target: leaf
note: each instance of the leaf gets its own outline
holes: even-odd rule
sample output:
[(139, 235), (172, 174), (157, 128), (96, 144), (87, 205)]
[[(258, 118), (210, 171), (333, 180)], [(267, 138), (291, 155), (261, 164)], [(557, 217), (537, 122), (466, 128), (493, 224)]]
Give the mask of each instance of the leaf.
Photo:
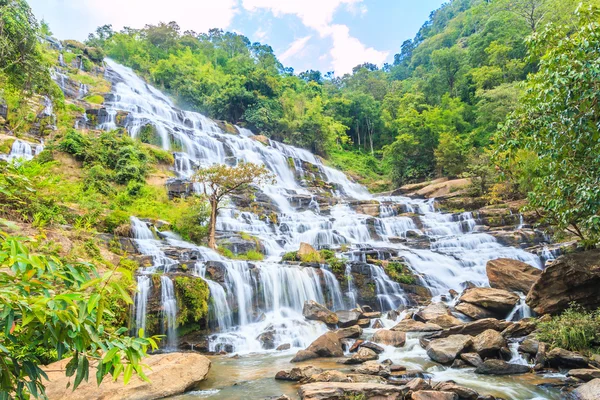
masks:
[(134, 368), (132, 364), (128, 364), (125, 366), (124, 373), (124, 383), (126, 386), (129, 382), (132, 376)]

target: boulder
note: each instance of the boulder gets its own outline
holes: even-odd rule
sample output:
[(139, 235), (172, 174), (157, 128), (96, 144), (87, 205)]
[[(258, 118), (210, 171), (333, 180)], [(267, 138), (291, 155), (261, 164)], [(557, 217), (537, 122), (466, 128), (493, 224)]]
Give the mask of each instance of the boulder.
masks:
[(523, 337), (529, 335), (536, 330), (536, 324), (535, 320), (531, 319), (523, 319), (511, 325), (502, 331), (502, 335), (506, 338)]
[(429, 383), (424, 379), (419, 377), (420, 378), (415, 378), (411, 380), (407, 383), (406, 384), (407, 389), (414, 392), (414, 391), (427, 390), (431, 389), (431, 387)]
[(502, 334), (497, 331), (489, 329), (476, 336), (473, 340), (473, 348), (482, 358), (493, 357), (498, 355), (501, 348), (506, 347), (506, 341), (502, 335)]
[(303, 258), (301, 257), (313, 256), (320, 257), (320, 253), (309, 244), (307, 243), (302, 242), (299, 249), (297, 253), (298, 257)]
[(352, 370), (358, 374), (375, 375), (385, 377), (391, 376), (391, 371), (390, 366), (380, 364), (375, 361), (367, 361), (361, 365), (352, 369)]
[(333, 312), (328, 309), (322, 305), (312, 300), (304, 302), (303, 312), (303, 316), (308, 320), (314, 320), (323, 322), (329, 325), (336, 325), (338, 322), (338, 316)]
[(477, 400), (479, 396), (477, 392), (469, 388), (462, 386), (457, 385), (456, 383), (450, 382), (441, 382), (435, 385), (432, 389), (444, 392), (450, 392), (454, 393), (458, 395), (459, 399), (464, 400)]
[(383, 322), (379, 319), (376, 319), (372, 326), (373, 329), (380, 329), (384, 328)]
[(340, 339), (355, 338), (359, 338), (362, 334), (362, 328), (357, 325), (356, 325), (346, 328), (339, 329), (335, 332)]
[(460, 355), (460, 358), (467, 363), (475, 367), (479, 367), (483, 364), (483, 360), (479, 354), (477, 353), (464, 353)]
[(542, 272), (541, 270), (521, 261), (503, 258), (489, 261), (486, 266), (486, 271), (490, 286), (493, 288), (523, 293), (527, 294)]
[(492, 359), (488, 359), (483, 362), (483, 364), (476, 368), (475, 372), (476, 374), (491, 375), (507, 375), (522, 374), (530, 372), (530, 367), (526, 365), (518, 364), (512, 364), (507, 362), (503, 360)]
[(566, 350), (559, 348), (555, 348), (546, 354), (546, 360), (548, 364), (552, 367), (557, 368), (587, 368), (589, 365), (589, 359), (577, 353)]
[(367, 348), (373, 351), (378, 354), (380, 354), (384, 352), (385, 350), (384, 348), (370, 341), (362, 341), (364, 342), (360, 343), (359, 347), (362, 347)]
[(306, 350), (312, 352), (316, 354), (320, 357), (339, 357), (343, 356), (343, 351), (340, 340), (338, 336), (335, 332), (327, 332), (318, 338), (313, 342), (309, 346)]
[(411, 397), (412, 400), (459, 400), (459, 396), (455, 393), (451, 392), (440, 391), (427, 390), (423, 391), (418, 391), (413, 393)]
[(455, 306), (455, 310), (467, 316), (472, 319), (477, 320), (489, 318), (493, 318), (497, 315), (495, 313), (478, 306), (468, 303), (461, 303)]
[(537, 353), (539, 349), (539, 341), (536, 340), (531, 338), (528, 338), (521, 342), (518, 348), (518, 351), (522, 353), (526, 353), (535, 356)]
[(416, 313), (414, 317), (415, 320), (423, 322), (427, 322), (435, 318), (442, 316), (447, 316), (451, 314), (447, 306), (443, 303), (433, 303)]
[(598, 296), (598, 287), (600, 287), (600, 250), (589, 251), (561, 256), (544, 270), (527, 295), (527, 303), (537, 314), (557, 314), (568, 308), (570, 303), (574, 302), (588, 309), (596, 309), (600, 307), (600, 296)]
[(442, 315), (429, 320), (428, 322), (439, 326), (445, 329), (464, 324), (464, 322), (455, 317), (451, 315)]
[(313, 375), (322, 373), (323, 371), (322, 369), (311, 366), (297, 368), (293, 368), (290, 370), (286, 370), (280, 371), (276, 374), (275, 378), (276, 380), (295, 381), (299, 381), (310, 378)]
[(346, 328), (357, 324), (361, 316), (360, 312), (353, 310), (347, 311), (349, 310), (343, 310), (341, 311), (337, 311), (336, 314), (338, 318), (338, 326), (341, 328)]
[(406, 387), (384, 384), (360, 383), (353, 383), (341, 382), (339, 383), (311, 383), (300, 386), (298, 392), (302, 400), (346, 399), (352, 396), (357, 397), (361, 396), (366, 399), (379, 398), (392, 400), (397, 399), (403, 399), (407, 391)]
[(546, 344), (543, 342), (539, 342), (538, 346), (538, 350), (535, 356), (534, 365), (534, 370), (537, 371), (543, 370), (545, 366), (546, 362)]
[(357, 321), (357, 325), (362, 328), (369, 328), (370, 326), (370, 320), (367, 318), (362, 318)]
[(361, 339), (357, 339), (350, 347), (348, 351), (351, 353), (357, 352), (360, 347), (361, 344), (365, 342), (365, 341)]
[(411, 319), (407, 320), (404, 320), (400, 322), (392, 328), (393, 331), (410, 332), (431, 332), (440, 331), (443, 329), (441, 326), (429, 323), (425, 323)]
[[(67, 387), (67, 383), (72, 382), (73, 377), (65, 377), (66, 366), (70, 359), (65, 359), (49, 365), (44, 368), (48, 377), (48, 382), (44, 382), (46, 389), (46, 394), (50, 399), (79, 400), (97, 399), (110, 400), (145, 400), (160, 399), (181, 394), (205, 380), (211, 364), (208, 358), (196, 353), (182, 353), (176, 352), (148, 356), (141, 362), (149, 367), (143, 369), (149, 379), (149, 383), (134, 376), (128, 384), (124, 385), (122, 376), (115, 382), (107, 377), (99, 387), (95, 378), (91, 378), (86, 383), (85, 379), (75, 391), (71, 387)], [(96, 365), (90, 365), (90, 377), (96, 376)]]
[(311, 351), (305, 350), (299, 350), (292, 360), (290, 360), (291, 363), (300, 362), (312, 359), (320, 357), (319, 356), (319, 355)]
[(314, 374), (305, 380), (306, 383), (323, 382), (350, 382), (373, 383), (385, 383), (384, 379), (378, 376), (355, 374), (347, 374), (337, 370), (328, 370), (318, 374)]
[(488, 318), (472, 322), (446, 329), (440, 332), (433, 334), (437, 337), (447, 337), (453, 335), (459, 334), (476, 336), (486, 330), (491, 329), (502, 332), (503, 331), (513, 324), (513, 323), (492, 318)]
[(345, 361), (346, 364), (361, 364), (368, 361), (376, 360), (379, 358), (378, 354), (374, 351), (368, 348), (364, 347), (360, 347), (358, 351)]
[(384, 329), (379, 329), (374, 335), (372, 340), (377, 343), (385, 345), (397, 347), (401, 347), (405, 345), (406, 339), (406, 333), (399, 331), (395, 331)]
[(275, 347), (275, 331), (271, 330), (270, 330), (260, 334), (257, 338), (257, 339), (261, 344), (263, 349), (268, 350), (274, 349)]
[(290, 350), (291, 348), (291, 344), (287, 343), (281, 345), (276, 348), (276, 351), (283, 351)]
[(595, 379), (583, 385), (582, 385), (573, 391), (575, 398), (579, 400), (598, 400), (600, 397), (600, 379)]
[[(571, 369), (567, 374), (567, 376), (572, 377), (574, 377), (583, 381), (586, 382), (590, 381), (594, 379), (600, 379), (600, 369)], [(600, 395), (600, 391), (598, 394)]]
[(479, 287), (467, 289), (459, 299), (461, 303), (466, 302), (483, 308), (498, 314), (503, 317), (511, 311), (519, 301), (520, 297), (516, 294), (505, 290), (490, 288)]
[(433, 360), (442, 364), (450, 364), (463, 352), (472, 344), (472, 338), (467, 335), (454, 335), (450, 337), (432, 340), (427, 347), (427, 355)]

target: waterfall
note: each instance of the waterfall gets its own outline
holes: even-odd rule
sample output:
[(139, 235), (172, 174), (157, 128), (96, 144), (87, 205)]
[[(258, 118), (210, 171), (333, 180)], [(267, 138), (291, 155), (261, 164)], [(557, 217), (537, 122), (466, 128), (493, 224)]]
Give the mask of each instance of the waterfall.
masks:
[(137, 289), (134, 302), (135, 318), (135, 324), (134, 335), (137, 335), (140, 329), (145, 331), (146, 329), (147, 304), (151, 288), (151, 280), (149, 276), (145, 275), (139, 275), (137, 278)]
[[(470, 283), (479, 286), (489, 285), (485, 269), (487, 261), (501, 257), (521, 260), (538, 268), (542, 267), (540, 258), (521, 249), (503, 246), (492, 236), (482, 232), (474, 215), (468, 212), (453, 214), (436, 211), (434, 199), (425, 200), (396, 196), (375, 197), (341, 172), (329, 167), (309, 151), (270, 140), (263, 143), (248, 129), (237, 127), (237, 132), (223, 132), (215, 122), (200, 114), (179, 109), (167, 96), (141, 79), (130, 69), (107, 59), (106, 78), (112, 82), (112, 93), (104, 104), (107, 116), (97, 128), (115, 129), (117, 113), (128, 113), (124, 126), (134, 139), (146, 125), (151, 125), (163, 148), (174, 150), (174, 171), (184, 182), (198, 168), (220, 163), (230, 165), (242, 160), (264, 165), (276, 178), (274, 183), (261, 186), (256, 196), (276, 218), (247, 207), (240, 209), (232, 202), (224, 205), (217, 220), (217, 231), (225, 236), (246, 232), (257, 238), (266, 254), (266, 260), (255, 262), (229, 260), (211, 250), (185, 242), (172, 234), (161, 232), (160, 238), (146, 223), (132, 216), (131, 220), (135, 246), (140, 253), (151, 256), (153, 265), (141, 273), (159, 272), (168, 273), (178, 264), (172, 248), (186, 249), (199, 255), (190, 265), (195, 265), (192, 274), (205, 280), (211, 293), (209, 325), (217, 332), (209, 340), (209, 349), (241, 352), (262, 351), (287, 343), (295, 347), (305, 346), (325, 328), (320, 324), (305, 320), (301, 314), (304, 301), (313, 300), (334, 309), (351, 308), (360, 302), (364, 283), (353, 278), (360, 273), (374, 293), (374, 306), (384, 311), (408, 305), (410, 300), (399, 284), (390, 279), (383, 268), (370, 262), (368, 258), (401, 260), (435, 296), (447, 293), (450, 289), (461, 291)], [(350, 260), (337, 275), (326, 267), (280, 264), (284, 252), (297, 251), (302, 241), (320, 248), (342, 249)], [(363, 202), (371, 207), (375, 204), (373, 215), (358, 213)], [(328, 189), (314, 190), (309, 183), (317, 179)]]
[(161, 275), (161, 299), (162, 317), (163, 321), (162, 325), (163, 329), (163, 334), (166, 335), (166, 349), (171, 350), (177, 349), (176, 348), (177, 343), (176, 328), (177, 304), (175, 294), (173, 282), (167, 275)]
[(37, 155), (43, 151), (44, 147), (43, 143), (38, 144), (33, 147), (30, 143), (17, 139), (12, 144), (10, 153), (7, 155), (0, 155), (0, 159), (11, 162), (18, 162), (19, 160), (23, 160), (28, 161), (34, 158), (35, 155)]

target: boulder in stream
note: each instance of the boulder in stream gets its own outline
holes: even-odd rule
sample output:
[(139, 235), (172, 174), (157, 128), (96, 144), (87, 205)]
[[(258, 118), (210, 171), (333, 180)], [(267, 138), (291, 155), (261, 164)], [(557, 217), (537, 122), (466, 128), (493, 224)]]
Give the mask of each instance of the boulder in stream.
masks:
[(493, 288), (524, 293), (528, 293), (531, 288), (543, 271), (521, 261), (512, 259), (501, 258), (494, 260), (487, 261), (486, 270), (487, 276), (491, 287)]
[(385, 329), (381, 329), (374, 333), (373, 340), (374, 342), (389, 346), (400, 347), (404, 346), (406, 339), (406, 333), (399, 331), (394, 331)]
[(298, 392), (302, 400), (344, 399), (353, 396), (362, 396), (367, 399), (376, 398), (391, 399), (389, 400), (399, 399), (403, 399), (407, 391), (406, 387), (384, 384), (360, 383), (349, 383), (345, 382), (333, 383), (315, 383), (305, 384), (300, 387)]
[(492, 359), (488, 359), (483, 362), (483, 364), (476, 368), (475, 372), (476, 374), (491, 375), (509, 375), (522, 374), (527, 373), (531, 371), (530, 367), (526, 365), (509, 363), (503, 360)]
[(432, 340), (428, 345), (426, 350), (429, 357), (433, 360), (442, 364), (450, 364), (463, 352), (472, 344), (472, 338), (467, 335), (455, 335), (445, 338)]
[(497, 331), (489, 329), (476, 336), (473, 340), (473, 348), (482, 358), (493, 357), (497, 357), (501, 349), (506, 346), (506, 341), (502, 335), (502, 334)]
[(355, 310), (343, 310), (341, 311), (337, 311), (336, 314), (338, 318), (338, 326), (341, 328), (346, 328), (355, 325), (357, 325), (359, 320), (361, 316), (361, 313)]
[(589, 359), (585, 357), (578, 353), (573, 352), (559, 348), (555, 348), (546, 354), (546, 360), (549, 365), (555, 368), (587, 368), (589, 365)]
[(467, 289), (462, 295), (459, 300), (462, 303), (467, 303), (475, 305), (497, 314), (499, 317), (504, 317), (513, 309), (520, 299), (518, 295), (514, 293), (505, 290), (481, 287)]
[(433, 332), (440, 331), (444, 328), (438, 325), (430, 323), (425, 323), (417, 321), (411, 319), (407, 319), (409, 320), (404, 320), (400, 322), (392, 328), (393, 331), (410, 332)]
[(600, 397), (600, 379), (593, 379), (593, 380), (577, 388), (573, 393), (577, 400), (598, 400)]
[[(600, 379), (600, 369), (571, 369), (567, 374), (567, 376), (572, 377), (574, 377), (583, 381), (586, 382), (590, 381), (594, 379)], [(598, 394), (600, 395), (600, 391)]]
[(440, 302), (441, 303), (433, 303), (429, 305), (423, 309), (417, 312), (414, 316), (415, 320), (423, 322), (427, 322), (435, 318), (442, 316), (447, 316), (451, 314), (448, 308), (445, 304)]
[(325, 323), (329, 325), (336, 325), (338, 322), (338, 316), (333, 312), (329, 310), (324, 306), (312, 300), (309, 300), (304, 303), (303, 310), (303, 315), (307, 320), (311, 320), (320, 321)]
[(327, 332), (318, 338), (310, 344), (306, 351), (311, 352), (315, 354), (320, 357), (339, 357), (343, 356), (343, 351), (340, 340), (335, 332)]
[(452, 392), (429, 390), (423, 390), (412, 393), (411, 399), (414, 400), (459, 400), (458, 394)]

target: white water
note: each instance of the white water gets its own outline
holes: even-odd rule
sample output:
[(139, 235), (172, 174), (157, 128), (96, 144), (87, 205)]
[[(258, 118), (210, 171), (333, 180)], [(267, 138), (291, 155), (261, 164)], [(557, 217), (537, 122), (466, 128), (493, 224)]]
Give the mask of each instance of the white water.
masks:
[(169, 350), (175, 350), (177, 346), (177, 339), (175, 330), (176, 328), (177, 304), (173, 282), (167, 275), (161, 275), (161, 303), (163, 323), (163, 334), (166, 335), (166, 348)]
[(30, 143), (17, 139), (12, 145), (10, 153), (6, 155), (0, 153), (0, 159), (2, 159), (10, 162), (14, 161), (23, 160), (28, 161), (34, 158), (34, 156), (39, 154), (44, 148), (43, 143), (35, 145), (33, 145)]
[[(346, 255), (352, 261), (365, 262), (367, 252), (372, 252), (380, 258), (400, 257), (435, 296), (446, 293), (451, 289), (461, 291), (468, 281), (481, 286), (488, 284), (485, 269), (487, 260), (503, 257), (518, 259), (542, 268), (539, 257), (516, 248), (502, 246), (492, 236), (478, 232), (476, 219), (471, 213), (447, 214), (436, 212), (433, 200), (417, 200), (404, 197), (373, 197), (361, 186), (351, 181), (341, 172), (328, 167), (308, 151), (272, 141), (266, 145), (254, 140), (252, 132), (238, 127), (239, 136), (223, 132), (215, 122), (200, 114), (177, 109), (169, 98), (137, 77), (131, 70), (107, 60), (107, 77), (113, 81), (114, 101), (105, 103), (109, 117), (99, 125), (104, 129), (116, 129), (116, 116), (119, 111), (129, 112), (126, 129), (135, 138), (144, 126), (152, 124), (165, 149), (177, 148), (175, 170), (180, 177), (190, 177), (196, 167), (220, 163), (232, 165), (241, 160), (265, 165), (276, 176), (276, 183), (259, 188), (277, 211), (277, 221), (273, 222), (249, 211), (240, 211), (232, 203), (220, 212), (217, 231), (232, 233), (247, 232), (257, 237), (266, 249), (268, 261), (251, 263), (227, 260), (213, 251), (189, 244), (171, 236), (165, 240), (158, 240), (144, 222), (131, 218), (136, 245), (141, 253), (152, 257), (154, 266), (148, 270), (168, 273), (176, 261), (165, 256), (164, 247), (192, 248), (201, 253), (202, 262), (196, 265), (195, 275), (208, 282), (211, 293), (211, 325), (221, 331), (212, 338), (210, 346), (215, 350), (227, 348), (237, 352), (249, 352), (262, 350), (258, 335), (271, 331), (275, 346), (286, 343), (299, 347), (305, 346), (323, 329), (319, 324), (306, 322), (300, 313), (305, 300), (314, 300), (334, 308), (350, 308), (360, 301), (350, 273), (356, 273), (354, 264), (346, 266), (346, 294), (330, 271), (316, 268), (281, 265), (278, 261), (284, 252), (297, 250), (302, 241), (317, 247), (349, 246)], [(379, 307), (383, 311), (394, 309), (409, 302), (399, 284), (390, 280), (383, 268), (370, 264), (366, 267), (374, 288)], [(306, 187), (307, 178), (314, 173), (334, 188), (330, 194), (338, 202), (323, 213), (315, 196), (316, 190)], [(374, 217), (357, 213), (349, 203), (354, 200), (380, 200), (380, 216)], [(206, 277), (206, 264), (215, 261), (224, 272), (224, 282), (214, 282)], [(418, 236), (425, 245), (417, 246), (390, 239)], [(398, 211), (414, 213), (404, 216)]]

